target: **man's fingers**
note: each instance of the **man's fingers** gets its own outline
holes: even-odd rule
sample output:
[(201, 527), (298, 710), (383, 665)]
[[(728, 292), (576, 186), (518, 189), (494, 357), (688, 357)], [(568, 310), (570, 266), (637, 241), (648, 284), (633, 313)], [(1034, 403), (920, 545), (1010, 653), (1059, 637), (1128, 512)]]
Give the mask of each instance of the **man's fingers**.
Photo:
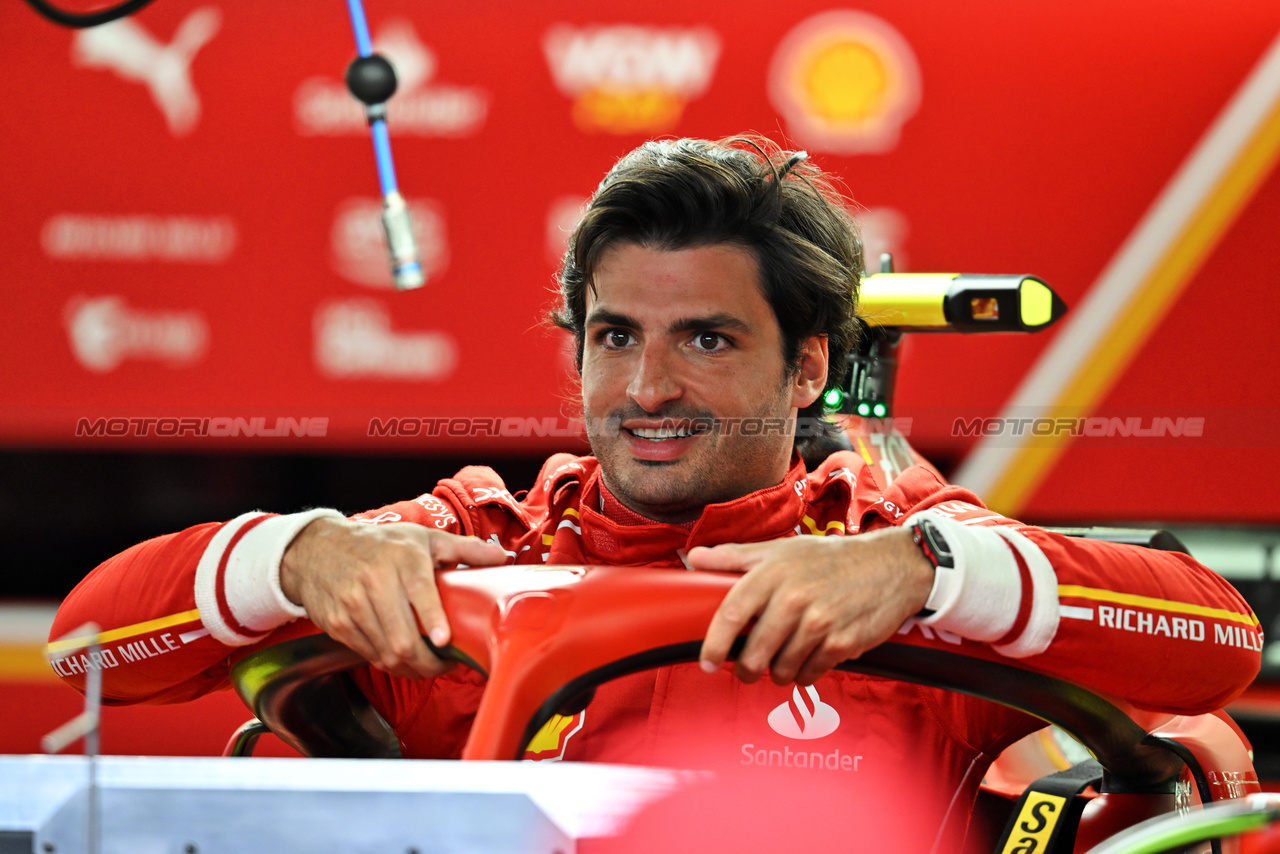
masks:
[(747, 575), (731, 588), (718, 608), (712, 619), (700, 653), (700, 666), (708, 674), (719, 669), (725, 661), (736, 638), (765, 605), (769, 598), (769, 589), (762, 579)]
[(451, 631), (435, 581), (434, 573), (419, 571), (415, 568), (407, 568), (401, 579), (407, 599), (407, 603), (416, 616), (414, 622), (420, 633), (426, 633), (437, 647), (444, 647), (451, 642)]
[[(803, 667), (813, 661), (816, 654), (822, 649), (823, 635), (818, 632), (807, 630), (803, 620), (798, 625), (793, 621), (785, 622), (778, 620), (771, 636), (762, 639), (759, 655), (767, 664), (771, 678), (776, 684), (785, 685), (796, 680)], [(763, 618), (757, 626), (757, 631), (767, 621)], [(778, 650), (771, 658), (767, 657), (772, 650)], [(753, 658), (751, 662), (754, 666), (759, 659)], [(742, 656), (738, 661), (742, 666)]]
[(372, 663), (377, 663), (380, 657), (375, 644), (365, 633), (361, 624), (353, 614), (350, 605), (333, 600), (333, 608), (324, 614), (312, 617), (313, 621), (323, 629), (325, 633), (347, 646)]
[(863, 650), (859, 645), (851, 641), (847, 643), (829, 638), (827, 642), (818, 645), (793, 679), (798, 685), (811, 685), (840, 663), (860, 655)]
[(346, 521), (316, 520), (294, 539), (282, 561), (281, 586), (292, 600), (302, 605), (316, 624), (381, 669), (406, 677), (438, 676), (447, 667), (421, 639), (425, 632), (438, 647), (449, 645), (452, 635), (435, 584), (435, 569), (455, 565), (484, 566), (505, 564), (509, 557), (500, 545), (406, 523), (371, 526)]
[(444, 665), (428, 648), (422, 639), (418, 621), (408, 601), (398, 588), (388, 594), (373, 597), (373, 606), (385, 639), (385, 647), (382, 651), (381, 664), (390, 671), (417, 677), (435, 677), (444, 671)]
[(777, 684), (787, 684), (823, 637), (822, 627), (806, 619), (808, 599), (785, 586), (773, 590), (737, 661), (737, 674), (744, 682), (754, 682), (767, 672)]
[(475, 538), (437, 532), (432, 534), (429, 543), (430, 565), (425, 567), (409, 566), (402, 570), (401, 581), (416, 617), (416, 623), (437, 647), (445, 647), (451, 640), (451, 631), (434, 581), (434, 570), (445, 566), (461, 564), (472, 566), (500, 565), (506, 562), (508, 555), (500, 545)]
[(432, 534), (430, 552), (436, 568), (447, 565), (466, 564), (470, 566), (485, 566), (500, 565), (506, 562), (508, 555), (500, 545), (475, 538), (439, 532)]
[(714, 571), (747, 571), (759, 562), (759, 558), (757, 545), (748, 545), (729, 544), (713, 547), (695, 547), (686, 554), (690, 567), (697, 570)]

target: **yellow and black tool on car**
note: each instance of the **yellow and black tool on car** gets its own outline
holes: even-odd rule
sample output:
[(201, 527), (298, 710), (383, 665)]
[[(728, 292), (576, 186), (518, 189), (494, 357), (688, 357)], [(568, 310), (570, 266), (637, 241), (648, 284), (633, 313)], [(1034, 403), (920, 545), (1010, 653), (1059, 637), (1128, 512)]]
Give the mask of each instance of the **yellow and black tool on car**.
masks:
[(912, 331), (1009, 332), (1037, 332), (1053, 323), (1066, 313), (1066, 305), (1044, 281), (1035, 276), (940, 273), (903, 273), (881, 272), (863, 278), (860, 286), (859, 315), (867, 326), (875, 328), (889, 327)]
[(849, 355), (850, 367), (848, 379), (842, 388), (829, 389), (824, 400), (829, 411), (869, 418), (886, 418), (892, 415), (892, 393), (897, 364), (896, 351), (904, 332), (952, 332), (975, 333), (1006, 332), (1036, 333), (1052, 325), (1068, 311), (1065, 302), (1040, 278), (1029, 275), (997, 275), (954, 273), (894, 273), (890, 255), (881, 255), (880, 271), (861, 278), (858, 315), (866, 328), (857, 348)]

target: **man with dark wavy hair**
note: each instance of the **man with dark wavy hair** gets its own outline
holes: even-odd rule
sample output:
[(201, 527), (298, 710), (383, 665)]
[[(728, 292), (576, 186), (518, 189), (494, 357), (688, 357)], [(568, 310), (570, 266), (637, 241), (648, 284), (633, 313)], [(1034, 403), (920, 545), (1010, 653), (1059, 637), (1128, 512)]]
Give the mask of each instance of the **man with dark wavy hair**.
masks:
[[(857, 340), (856, 298), (863, 258), (857, 228), (828, 179), (800, 153), (783, 152), (764, 139), (738, 138), (719, 143), (693, 139), (648, 142), (626, 156), (606, 175), (571, 238), (560, 276), (562, 302), (552, 320), (574, 335), (588, 435), (601, 472), (602, 492), (644, 519), (677, 524), (696, 522), (706, 505), (732, 501), (783, 482), (792, 464), (798, 424), (805, 443), (824, 422), (823, 392), (844, 380), (848, 353)], [(771, 664), (776, 681), (789, 682), (819, 639), (796, 625), (792, 650), (748, 646), (739, 666), (745, 678), (756, 679), (778, 652), (791, 653)], [(885, 595), (894, 586), (909, 594), (911, 575), (902, 564), (918, 563), (915, 551), (899, 543), (890, 580), (877, 585)], [(804, 673), (810, 679), (859, 648), (856, 630)], [(917, 572), (914, 593), (927, 593), (931, 572)], [(708, 650), (708, 667), (724, 654), (714, 643)], [(896, 614), (876, 635), (901, 623)], [(786, 425), (777, 431), (752, 428), (769, 424)]]
[[(552, 321), (575, 336), (578, 369), (582, 367), (587, 296), (602, 255), (617, 243), (630, 242), (666, 251), (718, 244), (741, 246), (755, 256), (765, 297), (782, 330), (784, 363), (791, 372), (799, 367), (801, 341), (812, 336), (827, 336), (829, 361), (828, 389), (840, 387), (847, 372), (846, 357), (858, 339), (857, 293), (864, 260), (857, 228), (830, 180), (808, 161), (806, 153), (785, 153), (763, 138), (740, 137), (720, 143), (688, 139), (645, 143), (620, 161), (606, 176), (572, 235), (560, 275), (562, 304), (552, 313)], [(823, 402), (819, 400), (799, 410), (801, 419), (823, 420)]]
[[(896, 634), (920, 629), (929, 643), (983, 658), (1010, 659), (1146, 707), (1193, 714), (1218, 708), (1246, 686), (1260, 665), (1256, 649), (1208, 644), (1207, 616), (1257, 630), (1250, 608), (1224, 581), (1185, 556), (1063, 537), (1001, 517), (926, 466), (911, 467), (888, 484), (857, 454), (836, 451), (809, 472), (796, 450), (797, 420), (820, 418), (823, 392), (837, 383), (857, 334), (856, 295), (862, 259), (856, 228), (831, 186), (804, 156), (747, 139), (716, 143), (692, 139), (647, 143), (621, 160), (603, 181), (570, 242), (555, 321), (573, 333), (593, 456), (554, 455), (520, 500), (491, 469), (468, 467), (423, 495), (347, 519), (328, 509), (281, 516), (255, 512), (148, 541), (105, 562), (73, 591), (58, 614), (55, 636), (92, 619), (122, 645), (169, 631), (168, 653), (105, 669), (104, 693), (115, 702), (180, 701), (226, 685), (230, 647), (267, 646), (286, 623), (303, 616), (369, 660), (352, 678), (396, 732), (407, 757), (458, 757), (484, 686), (476, 672), (442, 664), (420, 637), (444, 647), (451, 637), (432, 574), (439, 566), (606, 564), (741, 572), (709, 626), (698, 662), (627, 676), (601, 687), (583, 713), (550, 722), (529, 747), (529, 758), (772, 766), (882, 780), (893, 770), (926, 766), (917, 823), (949, 851), (962, 835), (984, 768), (1002, 748), (1041, 724), (1025, 715), (969, 697), (831, 669)], [(1092, 616), (1106, 603), (1145, 603), (1134, 632)], [(53, 660), (59, 675), (81, 687), (87, 663), (72, 656)], [(734, 666), (726, 665), (735, 637), (748, 636)]]

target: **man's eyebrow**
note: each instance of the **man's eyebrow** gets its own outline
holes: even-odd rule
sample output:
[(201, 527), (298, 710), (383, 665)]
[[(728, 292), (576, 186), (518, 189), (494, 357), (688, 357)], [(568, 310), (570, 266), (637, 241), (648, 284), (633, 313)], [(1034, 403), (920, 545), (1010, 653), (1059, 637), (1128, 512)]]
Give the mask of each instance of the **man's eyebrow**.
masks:
[(715, 314), (697, 317), (682, 318), (672, 323), (669, 329), (673, 332), (721, 329), (733, 330), (741, 332), (748, 332), (752, 329), (745, 321), (731, 314), (725, 313)]
[[(668, 326), (668, 332), (679, 332), (722, 329), (744, 332), (749, 332), (751, 328), (745, 321), (729, 313), (717, 313), (709, 315), (679, 318)], [(612, 326), (631, 329), (639, 329), (642, 325), (639, 320), (631, 316), (606, 309), (594, 309), (587, 316), (584, 325), (589, 327), (604, 326)]]
[(584, 326), (595, 326), (604, 325), (635, 329), (640, 327), (639, 321), (630, 316), (605, 309), (593, 309), (588, 315), (585, 321)]

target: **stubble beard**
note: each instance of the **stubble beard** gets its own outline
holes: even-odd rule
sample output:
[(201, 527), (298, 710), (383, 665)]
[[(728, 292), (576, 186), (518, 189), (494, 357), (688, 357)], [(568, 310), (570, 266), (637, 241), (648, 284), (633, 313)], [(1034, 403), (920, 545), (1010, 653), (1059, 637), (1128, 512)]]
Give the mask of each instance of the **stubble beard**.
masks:
[[(636, 407), (620, 407), (602, 421), (593, 420), (591, 411), (583, 409), (591, 449), (599, 461), (605, 486), (625, 507), (657, 521), (678, 523), (696, 519), (707, 505), (729, 501), (780, 482), (789, 468), (794, 435), (742, 435), (741, 429), (731, 433), (720, 419), (705, 411), (698, 412), (676, 408), (658, 413), (644, 413)], [(688, 453), (672, 461), (648, 461), (633, 459), (621, 435), (620, 422), (631, 417), (661, 418), (707, 424), (712, 428), (698, 438)], [(742, 415), (740, 420), (790, 418), (786, 383), (772, 400), (766, 401), (759, 411)]]

